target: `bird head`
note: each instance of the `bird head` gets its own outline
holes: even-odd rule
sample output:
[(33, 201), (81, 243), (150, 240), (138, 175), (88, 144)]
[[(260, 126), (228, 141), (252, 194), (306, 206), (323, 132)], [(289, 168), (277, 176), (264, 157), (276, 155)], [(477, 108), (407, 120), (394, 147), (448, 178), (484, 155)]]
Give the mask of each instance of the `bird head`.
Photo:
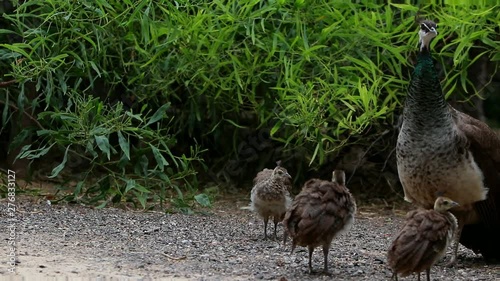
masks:
[(422, 51), (424, 48), (428, 50), (431, 42), (433, 38), (437, 37), (437, 25), (435, 22), (428, 20), (421, 20), (419, 23), (420, 27), (419, 36), (420, 50)]
[(345, 172), (342, 170), (334, 170), (332, 174), (332, 182), (336, 183), (340, 185), (345, 185)]
[(273, 170), (272, 177), (275, 178), (291, 178), (290, 174), (288, 174), (287, 170), (284, 168), (280, 166), (278, 166)]
[(459, 203), (456, 202), (446, 197), (441, 196), (437, 198), (434, 205), (434, 210), (438, 211), (439, 212), (445, 212), (449, 210), (454, 207), (459, 206)]

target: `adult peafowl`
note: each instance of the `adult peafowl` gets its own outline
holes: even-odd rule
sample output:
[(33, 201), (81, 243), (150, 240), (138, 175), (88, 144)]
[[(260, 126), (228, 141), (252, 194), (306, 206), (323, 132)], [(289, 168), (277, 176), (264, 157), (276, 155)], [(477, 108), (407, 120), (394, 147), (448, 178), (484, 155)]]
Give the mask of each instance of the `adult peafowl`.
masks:
[(485, 259), (498, 261), (500, 257), (500, 138), (484, 123), (452, 108), (445, 100), (433, 62), (429, 43), (437, 36), (436, 24), (428, 20), (419, 21), (420, 49), (409, 87), (403, 114), (403, 122), (398, 137), (396, 149), (399, 178), (403, 186), (405, 200), (430, 210), (438, 196), (446, 196), (460, 205), (450, 210), (457, 217), (458, 227), (453, 253), (448, 265), (453, 265), (456, 261), (458, 241), (466, 247), (482, 254)]

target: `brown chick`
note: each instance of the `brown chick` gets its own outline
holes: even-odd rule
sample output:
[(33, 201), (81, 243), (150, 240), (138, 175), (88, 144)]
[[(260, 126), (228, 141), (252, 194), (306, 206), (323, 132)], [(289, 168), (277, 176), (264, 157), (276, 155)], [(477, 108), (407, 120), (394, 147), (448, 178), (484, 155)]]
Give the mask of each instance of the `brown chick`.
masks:
[(251, 202), (250, 206), (244, 208), (257, 212), (264, 221), (264, 239), (267, 239), (267, 226), (270, 217), (273, 217), (274, 225), (274, 238), (277, 239), (277, 225), (283, 218), (286, 211), (291, 204), (292, 200), (289, 191), (291, 188), (291, 178), (286, 169), (278, 165), (270, 174), (268, 171), (270, 169), (265, 169), (257, 174), (256, 178), (254, 180), (254, 186), (251, 192)]
[(340, 234), (349, 230), (353, 223), (356, 210), (355, 200), (345, 185), (345, 175), (344, 171), (338, 170), (333, 171), (333, 181), (328, 181), (317, 179), (308, 180), (304, 185), (301, 191), (294, 200), (291, 207), (287, 212), (283, 221), (285, 228), (285, 234), (284, 241), (286, 244), (287, 234), (291, 236), (292, 240), (292, 253), (297, 245), (307, 247), (309, 252), (309, 273), (313, 273), (311, 261), (313, 252), (316, 246), (323, 246), (324, 262), (324, 273), (328, 274), (328, 254), (332, 239)]
[(403, 227), (397, 235), (388, 251), (388, 264), (393, 271), (393, 278), (397, 279), (398, 274), (403, 277), (414, 273), (418, 273), (418, 280), (420, 280), (420, 272), (426, 269), (427, 281), (430, 281), (430, 268), (444, 255), (457, 227), (457, 219), (448, 211), (459, 204), (446, 197), (439, 197), (435, 200), (434, 209), (429, 210), (421, 209), (410, 211), (407, 215), (406, 221)]

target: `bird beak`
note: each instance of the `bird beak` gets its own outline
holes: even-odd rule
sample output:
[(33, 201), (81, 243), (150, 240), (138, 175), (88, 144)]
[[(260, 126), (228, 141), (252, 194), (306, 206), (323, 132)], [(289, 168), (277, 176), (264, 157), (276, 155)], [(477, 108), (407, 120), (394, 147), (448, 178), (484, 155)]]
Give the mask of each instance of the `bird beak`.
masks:
[(436, 34), (437, 36), (438, 32), (437, 31), (433, 26), (430, 30), (430, 32), (432, 32)]
[(290, 174), (288, 173), (286, 173), (285, 176), (291, 179), (292, 178)]
[(456, 202), (452, 202), (452, 207), (456, 207), (461, 205), (460, 204)]

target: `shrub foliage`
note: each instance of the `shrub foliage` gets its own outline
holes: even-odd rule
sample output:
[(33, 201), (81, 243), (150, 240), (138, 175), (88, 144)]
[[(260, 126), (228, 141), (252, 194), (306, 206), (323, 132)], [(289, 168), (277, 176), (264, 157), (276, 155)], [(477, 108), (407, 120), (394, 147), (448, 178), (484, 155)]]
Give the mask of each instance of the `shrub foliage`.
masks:
[[(297, 1), (267, 0), (189, 1), (115, 0), (75, 1), (48, 0), (44, 1), (23, 1), (5, 9), (0, 36), (3, 42), (0, 47), (3, 81), (13, 80), (16, 84), (0, 88), (3, 107), (2, 126), (12, 129), (29, 116), (32, 123), (9, 141), (11, 154), (18, 147), (17, 159), (42, 160), (50, 154), (59, 156), (48, 176), (52, 179), (69, 168), (73, 173), (62, 176), (78, 184), (62, 184), (71, 188), (72, 199), (104, 202), (128, 200), (139, 201), (144, 208), (149, 199), (167, 199), (173, 188), (181, 198), (185, 185), (195, 194), (198, 171), (219, 179), (246, 174), (251, 175), (274, 160), (281, 159), (298, 174), (325, 166), (332, 167), (343, 148), (354, 144), (378, 150), (391, 151), (389, 143), (373, 144), (394, 128), (406, 90), (418, 40), (414, 22), (418, 7), (402, 4), (378, 5), (354, 4), (341, 1)], [(480, 61), (486, 60), (490, 71), (487, 82), (494, 78), (500, 57), (499, 36), (500, 6), (470, 6), (422, 7), (423, 16), (439, 20), (439, 34), (434, 43), (439, 64), (443, 68), (442, 83), (447, 96), (462, 94), (466, 99), (485, 90), (467, 71)], [(8, 136), (7, 128), (0, 133)]]

